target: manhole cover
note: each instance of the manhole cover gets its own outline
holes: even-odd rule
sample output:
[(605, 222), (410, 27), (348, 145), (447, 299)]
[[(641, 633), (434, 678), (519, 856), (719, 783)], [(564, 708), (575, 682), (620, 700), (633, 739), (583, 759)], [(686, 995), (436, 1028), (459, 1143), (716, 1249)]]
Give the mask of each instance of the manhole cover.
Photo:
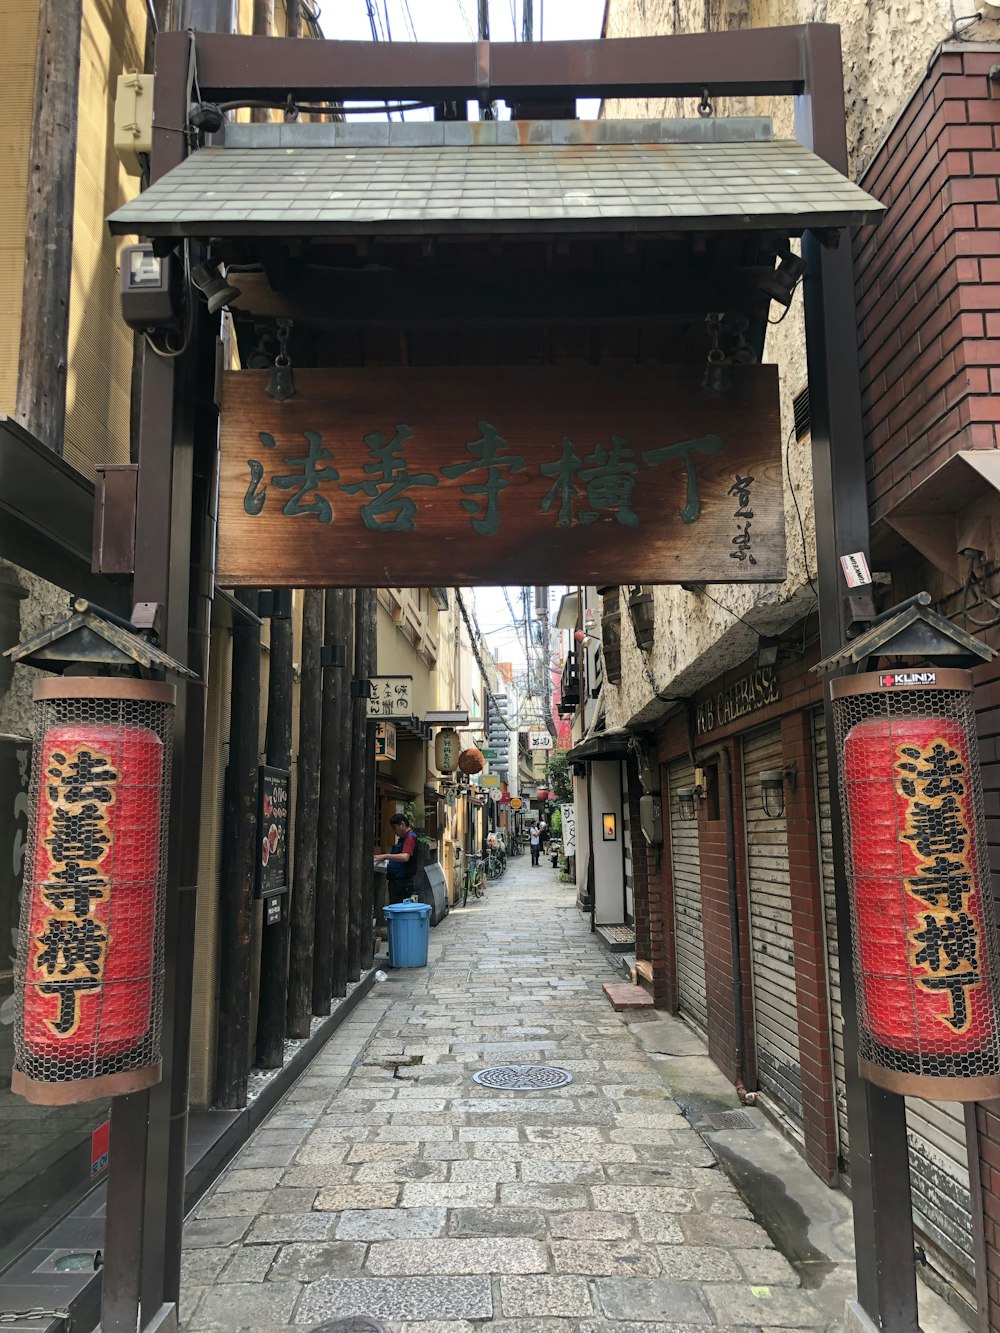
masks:
[(700, 1127), (718, 1131), (728, 1130), (757, 1129), (757, 1122), (742, 1111), (732, 1111), (703, 1116)]
[(311, 1333), (385, 1333), (383, 1326), (367, 1318), (361, 1317), (348, 1317), (335, 1320), (313, 1329)]
[(473, 1075), (473, 1081), (486, 1087), (508, 1091), (525, 1091), (557, 1088), (572, 1082), (573, 1075), (560, 1068), (538, 1065), (503, 1065), (482, 1070)]

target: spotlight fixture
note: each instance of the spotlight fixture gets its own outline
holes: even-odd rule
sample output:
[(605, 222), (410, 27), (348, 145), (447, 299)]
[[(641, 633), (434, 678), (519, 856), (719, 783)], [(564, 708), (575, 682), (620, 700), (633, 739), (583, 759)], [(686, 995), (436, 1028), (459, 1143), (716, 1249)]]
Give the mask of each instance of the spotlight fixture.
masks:
[(191, 281), (207, 298), (208, 310), (211, 315), (217, 313), (241, 295), (241, 290), (229, 284), (216, 266), (209, 264), (200, 264), (191, 271)]
[(225, 123), (225, 116), (219, 107), (212, 103), (202, 103), (191, 112), (189, 124), (202, 134), (216, 134), (222, 129)]
[(780, 261), (777, 268), (763, 277), (758, 284), (761, 291), (770, 298), (786, 308), (790, 306), (794, 291), (805, 270), (805, 262), (791, 251), (790, 243), (786, 239), (775, 249)]

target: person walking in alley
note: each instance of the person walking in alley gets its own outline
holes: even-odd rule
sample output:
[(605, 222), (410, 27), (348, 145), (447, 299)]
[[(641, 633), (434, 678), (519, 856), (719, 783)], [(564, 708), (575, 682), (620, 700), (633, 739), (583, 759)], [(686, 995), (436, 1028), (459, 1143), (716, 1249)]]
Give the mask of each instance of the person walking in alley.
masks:
[(529, 826), (528, 832), (531, 857), (531, 865), (538, 866), (541, 848), (540, 830), (538, 824), (533, 820)]

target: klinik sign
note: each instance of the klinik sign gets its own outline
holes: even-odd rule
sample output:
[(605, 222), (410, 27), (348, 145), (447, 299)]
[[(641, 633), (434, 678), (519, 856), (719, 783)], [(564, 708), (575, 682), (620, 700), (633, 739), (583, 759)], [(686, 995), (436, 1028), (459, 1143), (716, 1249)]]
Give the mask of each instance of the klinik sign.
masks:
[(295, 395), (280, 403), (266, 395), (267, 372), (243, 371), (225, 375), (221, 428), (219, 581), (230, 586), (421, 586), (530, 583), (543, 571), (548, 582), (585, 583), (776, 582), (786, 576), (777, 372), (774, 366), (733, 367), (733, 387), (723, 398), (710, 395), (688, 368), (596, 367), (297, 370)]

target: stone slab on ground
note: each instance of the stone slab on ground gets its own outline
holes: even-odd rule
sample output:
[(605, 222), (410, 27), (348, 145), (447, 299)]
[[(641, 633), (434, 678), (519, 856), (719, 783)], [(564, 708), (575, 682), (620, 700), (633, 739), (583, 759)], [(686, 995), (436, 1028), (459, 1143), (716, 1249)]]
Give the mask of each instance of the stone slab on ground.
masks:
[(604, 982), (602, 989), (616, 1012), (634, 1010), (651, 1009), (653, 1005), (653, 997), (640, 986), (626, 982)]

